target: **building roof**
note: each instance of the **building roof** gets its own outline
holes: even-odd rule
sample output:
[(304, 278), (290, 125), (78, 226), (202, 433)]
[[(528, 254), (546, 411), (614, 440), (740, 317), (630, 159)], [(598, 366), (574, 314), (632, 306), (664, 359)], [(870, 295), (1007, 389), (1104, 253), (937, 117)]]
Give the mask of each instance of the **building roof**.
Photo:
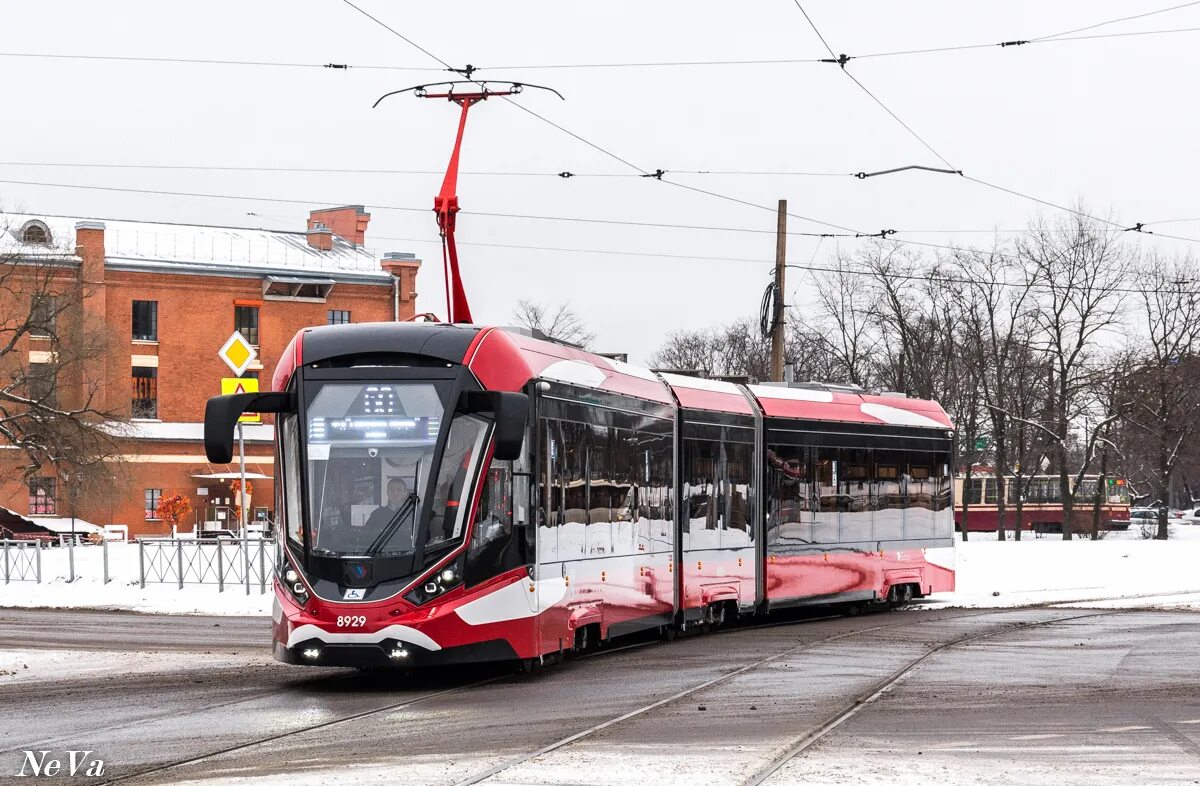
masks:
[(20, 514), (6, 508), (0, 507), (0, 526), (14, 534), (21, 533), (36, 534), (39, 529), (54, 534), (100, 534), (104, 533), (104, 529), (81, 518), (77, 518), (50, 516), (28, 516)]
[[(76, 222), (85, 221), (102, 222), (104, 226), (106, 266), (116, 269), (170, 269), (200, 273), (261, 277), (268, 274), (294, 275), (309, 273), (344, 281), (387, 282), (392, 277), (380, 267), (380, 258), (373, 252), (334, 235), (332, 250), (321, 251), (308, 245), (305, 232), (104, 219), (50, 215), (0, 212), (0, 254), (59, 255), (74, 252)], [(20, 242), (20, 231), (31, 221), (41, 222), (50, 230), (50, 246)]]

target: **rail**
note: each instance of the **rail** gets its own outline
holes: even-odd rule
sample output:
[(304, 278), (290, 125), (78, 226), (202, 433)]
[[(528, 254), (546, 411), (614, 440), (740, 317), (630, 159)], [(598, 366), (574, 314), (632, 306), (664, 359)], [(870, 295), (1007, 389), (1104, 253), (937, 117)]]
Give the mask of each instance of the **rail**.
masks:
[(224, 592), (227, 586), (241, 586), (249, 596), (252, 587), (257, 587), (260, 594), (267, 593), (275, 567), (275, 539), (233, 539), (227, 538), (203, 539), (155, 538), (138, 540), (138, 562), (139, 586), (144, 589), (147, 583), (175, 584), (182, 590), (185, 584), (216, 584), (219, 592)]
[(34, 541), (5, 540), (0, 540), (2, 548), (2, 566), (4, 583), (8, 584), (13, 581), (34, 581), (41, 584), (42, 578), (42, 570), (41, 549), (38, 542)]

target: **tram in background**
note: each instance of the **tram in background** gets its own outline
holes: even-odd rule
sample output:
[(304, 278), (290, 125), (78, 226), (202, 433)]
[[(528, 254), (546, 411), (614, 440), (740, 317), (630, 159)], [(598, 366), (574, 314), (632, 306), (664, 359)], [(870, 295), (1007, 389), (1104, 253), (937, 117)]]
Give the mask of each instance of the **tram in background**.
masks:
[[(1064, 517), (1060, 481), (1057, 475), (1014, 476), (1009, 474), (1005, 478), (1005, 530), (1017, 529), (1016, 490), (1019, 479), (1022, 496), (1021, 526), (1022, 530), (1046, 533), (1062, 533)], [(956, 531), (961, 531), (964, 504), (968, 511), (967, 521), (968, 531), (996, 531), (1000, 519), (998, 502), (999, 484), (995, 475), (972, 476), (966, 495), (964, 491), (965, 477), (956, 476), (954, 498), (958, 501), (954, 513)], [(1100, 527), (1105, 530), (1127, 530), (1130, 524), (1130, 490), (1124, 479), (1107, 477), (1104, 484), (1105, 492), (1101, 504)], [(1075, 532), (1090, 531), (1099, 481), (1099, 475), (1085, 475), (1080, 482), (1073, 512)], [(1074, 477), (1068, 480), (1074, 485)]]
[(216, 397), (206, 407), (205, 448), (215, 464), (230, 461), (234, 423), (243, 411), (276, 413), (279, 543), (273, 620), (274, 656), (283, 662), (314, 665), (399, 666), (519, 659), (527, 664), (592, 647), (616, 635), (655, 628), (668, 638), (680, 629), (799, 604), (894, 603), (953, 589), (952, 424), (937, 403), (816, 386), (743, 385), (654, 372), (510, 329), (457, 324), (377, 323), (308, 328), (295, 335), (273, 376), (273, 392)]

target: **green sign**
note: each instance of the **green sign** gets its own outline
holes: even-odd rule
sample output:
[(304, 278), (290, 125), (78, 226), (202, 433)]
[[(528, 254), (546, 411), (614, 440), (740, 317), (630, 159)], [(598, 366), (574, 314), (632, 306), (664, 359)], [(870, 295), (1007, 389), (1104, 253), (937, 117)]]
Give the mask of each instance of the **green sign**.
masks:
[(986, 450), (988, 441), (987, 437), (981, 437), (976, 438), (974, 446), (975, 450), (979, 451)]

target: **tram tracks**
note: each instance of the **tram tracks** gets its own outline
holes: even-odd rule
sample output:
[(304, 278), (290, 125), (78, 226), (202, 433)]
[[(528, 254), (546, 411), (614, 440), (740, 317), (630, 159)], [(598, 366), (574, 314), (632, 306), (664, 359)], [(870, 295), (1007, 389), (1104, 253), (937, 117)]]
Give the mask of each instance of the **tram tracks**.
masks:
[(1099, 612), (1072, 615), (1045, 620), (1013, 623), (994, 630), (975, 633), (937, 644), (861, 694), (814, 728), (790, 742), (765, 765), (752, 774), (747, 780), (741, 782), (740, 786), (759, 786), (771, 778), (788, 763), (822, 740), (839, 727), (872, 704), (938, 654), (955, 647), (1021, 630), (1051, 625), (1081, 619), (1124, 613), (1124, 610), (1108, 610)]
[[(988, 609), (925, 620), (908, 619), (845, 632), (800, 643), (741, 667), (714, 677), (545, 745), (532, 752), (496, 765), (456, 783), (460, 786), (479, 783), (537, 757), (570, 745), (592, 735), (794, 654), (830, 643), (887, 629), (993, 615), (1023, 609)], [(259, 737), (112, 777), (102, 783), (111, 784), (137, 780), (311, 732), (387, 713), (398, 709), (468, 692), (486, 685), (518, 677), (510, 673), (500, 673), (484, 679), (410, 697), (358, 712)], [(975, 634), (938, 645), (888, 678), (885, 685), (876, 685), (868, 697), (859, 697), (845, 712), (872, 701), (934, 654), (950, 647), (1032, 625), (1039, 625), (1071, 619), (1118, 613), (1115, 609), (1097, 613), (1081, 614), (1034, 623), (1016, 623), (999, 630)], [(852, 716), (840, 713), (804, 736), (789, 760)], [(659, 645), (659, 641), (641, 641), (605, 649), (572, 659), (578, 661)], [(785, 620), (731, 627), (714, 633), (718, 635), (750, 632), (758, 629), (797, 625), (798, 620)], [(252, 702), (279, 693), (274, 690), (260, 694), (212, 704), (197, 710), (203, 711)], [(122, 724), (114, 724), (114, 728), (124, 728), (149, 722), (153, 719), (142, 718)], [(812, 621), (838, 619), (841, 614), (803, 620)], [(805, 743), (814, 733), (819, 735)]]
[[(355, 721), (426, 702), (465, 692), (518, 676), (505, 671), (487, 678), (448, 688), (411, 697), (367, 710), (272, 734), (187, 757), (174, 760), (133, 772), (123, 774), (98, 782), (98, 786), (120, 783), (147, 777), (274, 742), (282, 739)], [(278, 695), (279, 690), (270, 690), (246, 697), (210, 704), (190, 711), (203, 712), (251, 702)], [(609, 655), (662, 643), (657, 641), (644, 641), (610, 648), (580, 656), (574, 660), (582, 660)], [(122, 730), (139, 726), (161, 719), (161, 714), (92, 730), (105, 731)], [(39, 745), (62, 741), (57, 739), (35, 743)]]
[(157, 774), (251, 748), (304, 733), (315, 731), (358, 720), (443, 697), (460, 693), (495, 682), (510, 676), (505, 673), (467, 684), (428, 693), (359, 712), (257, 738), (240, 743), (121, 775), (99, 782), (101, 786), (129, 781)]
[[(616, 716), (455, 782), (453, 786), (474, 786), (540, 757), (561, 749), (632, 719), (646, 714), (704, 690), (790, 656), (834, 642), (887, 629), (945, 621), (945, 617), (934, 620), (906, 621), (860, 629), (801, 643), (788, 648)], [(758, 786), (790, 761), (883, 695), (935, 655), (953, 647), (1014, 631), (1072, 620), (1122, 613), (1117, 609), (1029, 622), (1021, 621), (993, 630), (970, 634), (937, 644), (858, 696), (850, 703), (789, 744), (765, 766), (753, 774), (742, 786)], [(993, 609), (954, 616), (948, 619), (953, 620), (1004, 613)], [(776, 622), (730, 630), (751, 630), (795, 623)]]

